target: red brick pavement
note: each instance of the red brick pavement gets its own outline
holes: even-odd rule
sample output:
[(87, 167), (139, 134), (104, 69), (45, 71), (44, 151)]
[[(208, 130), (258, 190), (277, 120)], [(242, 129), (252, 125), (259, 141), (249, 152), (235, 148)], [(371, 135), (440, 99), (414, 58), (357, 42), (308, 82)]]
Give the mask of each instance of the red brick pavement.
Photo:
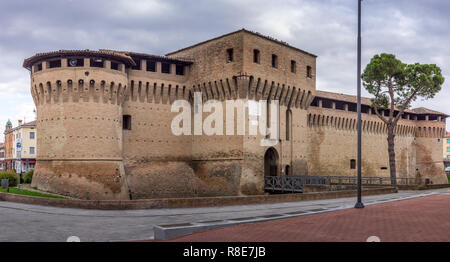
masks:
[(240, 225), (188, 235), (171, 240), (178, 242), (302, 242), (355, 242), (366, 241), (369, 236), (378, 236), (382, 242), (428, 242), (441, 241), (450, 242), (450, 195), (441, 194), (407, 200), (393, 202), (367, 206), (363, 209), (350, 209), (292, 218), (256, 223)]

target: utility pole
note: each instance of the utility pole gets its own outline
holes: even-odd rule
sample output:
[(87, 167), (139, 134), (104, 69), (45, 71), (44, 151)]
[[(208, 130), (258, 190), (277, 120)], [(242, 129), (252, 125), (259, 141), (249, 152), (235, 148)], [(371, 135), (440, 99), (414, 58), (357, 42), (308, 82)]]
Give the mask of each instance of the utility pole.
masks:
[(357, 46), (358, 44), (357, 51), (357, 115), (358, 113), (357, 120), (357, 202), (354, 208), (364, 208), (364, 204), (362, 202), (362, 180), (361, 167), (362, 155), (361, 157), (362, 152), (361, 145), (362, 141), (361, 124), (362, 124), (361, 117), (361, 8), (362, 0), (358, 0), (358, 33)]

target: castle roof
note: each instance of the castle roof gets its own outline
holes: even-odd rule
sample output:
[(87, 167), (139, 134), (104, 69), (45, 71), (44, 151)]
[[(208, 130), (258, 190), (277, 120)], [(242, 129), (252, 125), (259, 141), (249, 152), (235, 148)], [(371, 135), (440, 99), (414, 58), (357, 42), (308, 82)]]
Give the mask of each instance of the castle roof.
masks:
[(8, 122), (7, 120), (6, 126), (11, 126), (12, 128), (12, 123), (8, 118)]
[(250, 31), (244, 28), (239, 30), (229, 33), (198, 43), (178, 50), (170, 53), (166, 54), (166, 56), (169, 56), (182, 51), (208, 43), (228, 36), (239, 33), (244, 32), (276, 43), (287, 47), (311, 56), (316, 57), (318, 56), (308, 52), (307, 52), (296, 47), (292, 46), (287, 43), (268, 36), (266, 36), (257, 32)]
[(153, 60), (167, 62), (180, 64), (184, 64), (188, 65), (193, 64), (194, 60), (192, 58), (180, 57), (171, 57), (155, 55), (143, 53), (134, 52), (126, 51), (113, 51), (116, 52), (120, 52), (129, 56), (133, 58), (134, 57), (142, 58), (147, 59), (151, 59)]
[(63, 50), (55, 51), (51, 52), (39, 53), (31, 57), (24, 60), (23, 67), (30, 69), (35, 62), (45, 59), (49, 59), (66, 57), (71, 56), (83, 56), (100, 57), (112, 59), (121, 61), (127, 65), (137, 65), (132, 57), (136, 57), (150, 59), (158, 61), (164, 61), (173, 63), (189, 65), (193, 63), (193, 60), (189, 58), (168, 57), (149, 54), (132, 52), (126, 51), (122, 51), (103, 49), (99, 49), (98, 51), (85, 49), (87, 50)]
[[(346, 102), (351, 103), (357, 103), (357, 96), (339, 93), (336, 93), (325, 91), (316, 90), (316, 97), (319, 97), (327, 99)], [(446, 117), (450, 117), (450, 115), (423, 107), (418, 107), (420, 108), (407, 109), (403, 112), (420, 115), (437, 115)], [(361, 97), (361, 104), (364, 105), (371, 106), (372, 102), (370, 98), (365, 97)], [(396, 111), (399, 108), (395, 108)]]
[(100, 57), (118, 60), (128, 65), (136, 65), (133, 59), (125, 53), (111, 50), (98, 50), (98, 51), (86, 49), (87, 50), (62, 50), (49, 52), (39, 53), (31, 57), (24, 60), (23, 67), (30, 69), (33, 64), (38, 61), (45, 59), (60, 58), (70, 56), (83, 56)]

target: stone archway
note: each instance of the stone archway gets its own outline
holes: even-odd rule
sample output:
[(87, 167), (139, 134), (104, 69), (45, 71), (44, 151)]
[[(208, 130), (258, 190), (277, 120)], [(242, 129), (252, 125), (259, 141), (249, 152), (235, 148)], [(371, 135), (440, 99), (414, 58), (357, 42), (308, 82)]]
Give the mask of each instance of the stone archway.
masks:
[(265, 176), (277, 176), (278, 174), (278, 165), (279, 157), (278, 153), (275, 148), (272, 147), (268, 149), (267, 150), (265, 154), (264, 159)]

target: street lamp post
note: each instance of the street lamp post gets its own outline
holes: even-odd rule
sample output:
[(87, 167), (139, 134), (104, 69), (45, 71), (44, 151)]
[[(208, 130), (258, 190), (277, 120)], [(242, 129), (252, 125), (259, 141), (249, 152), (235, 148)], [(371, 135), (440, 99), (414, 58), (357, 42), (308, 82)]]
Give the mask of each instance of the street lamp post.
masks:
[(357, 53), (358, 51), (357, 58), (357, 115), (358, 113), (357, 120), (357, 202), (354, 208), (364, 208), (364, 204), (362, 202), (362, 188), (361, 165), (361, 161), (362, 157), (361, 156), (362, 152), (361, 147), (362, 138), (361, 129), (361, 8), (362, 0), (358, 0), (358, 36), (357, 43), (358, 41)]

